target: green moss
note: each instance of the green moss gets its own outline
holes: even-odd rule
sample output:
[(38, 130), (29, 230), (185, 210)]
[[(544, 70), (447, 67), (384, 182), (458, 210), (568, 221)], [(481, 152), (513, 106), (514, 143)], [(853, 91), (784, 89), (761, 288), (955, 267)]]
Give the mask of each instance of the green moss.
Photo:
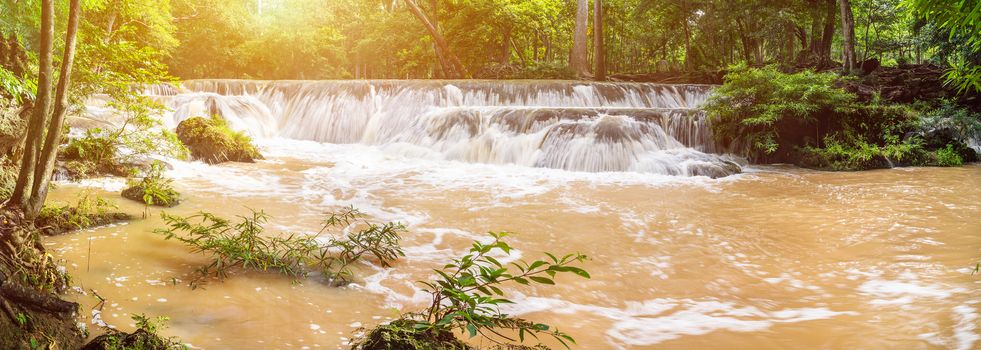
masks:
[(198, 116), (182, 121), (178, 126), (176, 132), (179, 139), (190, 151), (192, 158), (202, 160), (211, 164), (221, 163), (226, 161), (243, 162), (252, 162), (256, 159), (263, 159), (262, 155), (253, 144), (251, 138), (243, 133), (231, 130), (226, 121), (217, 116), (207, 119)]

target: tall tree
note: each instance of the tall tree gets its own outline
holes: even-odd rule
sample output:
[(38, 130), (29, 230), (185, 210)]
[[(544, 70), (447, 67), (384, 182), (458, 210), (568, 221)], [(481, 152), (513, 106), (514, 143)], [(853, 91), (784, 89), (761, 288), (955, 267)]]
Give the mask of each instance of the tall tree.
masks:
[(436, 27), (421, 10), (414, 0), (404, 0), (410, 12), (424, 25), (436, 44), (437, 54), (443, 61), (447, 61), (443, 68), (445, 69), (447, 77), (453, 79), (468, 78), (469, 74), (458, 58), (453, 54), (444, 38), (440, 33)]
[(836, 19), (836, 13), (838, 12), (837, 5), (835, 0), (826, 0), (826, 6), (825, 25), (819, 53), (820, 61), (820, 66), (828, 66), (831, 60), (831, 50), (833, 42)]
[(587, 41), (588, 39), (587, 29), (588, 25), (588, 13), (589, 9), (588, 0), (577, 0), (577, 7), (573, 39), (573, 46), (570, 55), (570, 67), (578, 78), (589, 76), (588, 51)]
[(33, 112), (28, 122), (27, 136), (18, 177), (11, 197), (7, 204), (26, 209), (33, 194), (33, 179), (46, 121), (50, 108), (51, 81), (53, 69), (54, 4), (54, 0), (41, 0), (41, 12), (40, 43), (38, 56), (39, 60), (38, 64), (39, 68), (37, 93)]
[[(39, 57), (38, 97), (35, 106), (35, 112), (32, 116), (28, 125), (28, 138), (13, 196), (7, 204), (20, 208), (29, 219), (33, 219), (40, 210), (46, 198), (48, 186), (53, 170), (55, 156), (62, 137), (62, 128), (68, 105), (68, 91), (74, 58), (80, 11), (79, 0), (71, 0), (69, 4), (69, 17), (65, 40), (65, 45), (55, 100), (50, 98), (52, 88), (54, 19), (54, 0), (42, 0), (41, 17), (41, 43)], [(54, 104), (52, 113), (52, 101)]]
[(852, 72), (856, 67), (854, 20), (850, 0), (839, 0), (840, 7), (843, 39), (843, 70), (847, 73)]
[(594, 24), (593, 28), (594, 34), (594, 47), (595, 67), (594, 78), (597, 80), (606, 80), (605, 54), (604, 41), (603, 16), (603, 0), (594, 0)]
[(68, 24), (66, 31), (65, 44), (60, 70), (59, 79), (54, 102), (54, 109), (48, 126), (43, 148), (40, 154), (33, 182), (33, 191), (34, 195), (28, 207), (32, 210), (39, 210), (46, 198), (58, 148), (61, 142), (63, 124), (68, 106), (68, 89), (70, 85), (76, 47), (76, 40), (79, 24), (80, 10), (79, 0), (71, 0), (70, 4)]

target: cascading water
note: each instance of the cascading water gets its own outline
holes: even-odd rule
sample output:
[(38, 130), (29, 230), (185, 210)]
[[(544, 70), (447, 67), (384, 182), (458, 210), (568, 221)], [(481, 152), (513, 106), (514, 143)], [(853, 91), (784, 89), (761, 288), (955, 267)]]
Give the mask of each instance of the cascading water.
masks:
[(711, 86), (622, 83), (452, 81), (284, 81), (195, 80), (176, 86), (147, 86), (145, 94), (160, 96), (173, 111), (166, 123), (173, 128), (181, 121), (196, 116), (219, 115), (227, 120), (234, 129), (245, 131), (257, 138), (278, 137), (332, 143), (357, 143), (381, 146), (405, 156), (496, 164), (511, 164), (589, 172), (630, 171), (671, 175), (720, 177), (739, 172), (739, 167), (727, 156), (720, 156), (703, 113), (696, 108), (707, 96)]

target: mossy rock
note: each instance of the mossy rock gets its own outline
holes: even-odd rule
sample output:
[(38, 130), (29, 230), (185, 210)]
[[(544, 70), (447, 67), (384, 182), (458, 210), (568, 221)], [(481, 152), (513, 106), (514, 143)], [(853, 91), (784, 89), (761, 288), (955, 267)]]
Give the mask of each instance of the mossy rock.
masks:
[(154, 350), (169, 350), (182, 348), (172, 342), (162, 338), (141, 328), (132, 333), (126, 333), (115, 330), (110, 330), (106, 333), (97, 337), (79, 350), (106, 350), (129, 349)]
[(193, 159), (200, 160), (210, 164), (216, 164), (228, 161), (237, 162), (253, 162), (257, 159), (264, 159), (249, 137), (241, 133), (232, 131), (224, 120), (219, 117), (215, 117), (208, 119), (200, 117), (195, 117), (183, 121), (179, 124), (176, 130), (178, 138), (190, 151)]
[(169, 191), (165, 200), (156, 200), (152, 203), (147, 203), (144, 199), (144, 187), (137, 185), (127, 188), (121, 192), (122, 197), (145, 204), (150, 204), (154, 206), (165, 207), (173, 207), (181, 203), (179, 192), (174, 191)]
[(437, 334), (432, 331), (421, 331), (414, 328), (415, 321), (400, 319), (384, 325), (380, 325), (372, 330), (360, 341), (352, 349), (363, 350), (474, 350), (475, 348), (460, 340), (451, 333), (441, 333)]
[(117, 212), (79, 213), (77, 209), (72, 207), (44, 207), (34, 222), (34, 224), (42, 234), (49, 236), (62, 235), (73, 231), (112, 224), (131, 220), (133, 218), (129, 214)]

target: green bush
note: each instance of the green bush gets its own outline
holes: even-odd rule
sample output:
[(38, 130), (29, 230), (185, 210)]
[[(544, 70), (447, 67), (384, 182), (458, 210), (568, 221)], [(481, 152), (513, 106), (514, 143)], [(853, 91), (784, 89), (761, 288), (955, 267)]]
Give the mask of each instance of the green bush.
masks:
[[(397, 223), (374, 224), (366, 221), (364, 215), (353, 207), (342, 212), (329, 214), (323, 222), (322, 230), (315, 235), (289, 234), (275, 236), (265, 235), (263, 226), (268, 220), (266, 213), (253, 211), (250, 217), (240, 216), (240, 222), (234, 224), (227, 220), (205, 212), (188, 217), (181, 217), (161, 214), (169, 228), (155, 230), (169, 239), (175, 239), (192, 247), (193, 252), (211, 253), (211, 263), (200, 268), (198, 278), (192, 281), (192, 287), (196, 287), (203, 278), (213, 275), (221, 280), (234, 268), (245, 268), (266, 271), (271, 269), (294, 278), (307, 277), (311, 270), (318, 272), (327, 280), (328, 284), (339, 285), (349, 282), (352, 277), (350, 266), (364, 258), (372, 258), (386, 267), (404, 254), (399, 244), (405, 226)], [(343, 229), (353, 227), (342, 239), (331, 237), (324, 244), (318, 237), (332, 229)]]
[(172, 207), (180, 203), (180, 194), (172, 187), (172, 180), (164, 177), (164, 164), (159, 161), (154, 161), (146, 172), (143, 177), (138, 180), (133, 179), (129, 180), (129, 187), (122, 192), (123, 197), (143, 203), (147, 206), (155, 206)]
[(492, 256), (496, 254), (510, 255), (512, 247), (503, 240), (510, 234), (490, 232), (493, 242), (485, 244), (478, 241), (473, 243), (468, 253), (435, 270), (436, 280), (419, 282), (431, 296), (431, 304), (423, 311), (406, 315), (391, 324), (378, 327), (354, 344), (353, 349), (366, 350), (391, 349), (453, 349), (470, 348), (454, 338), (456, 333), (466, 333), (472, 338), (480, 334), (498, 344), (508, 344), (516, 341), (501, 334), (501, 331), (517, 333), (517, 342), (524, 342), (527, 335), (538, 339), (540, 335), (551, 336), (565, 346), (576, 341), (570, 336), (548, 325), (529, 321), (502, 313), (498, 306), (514, 303), (507, 299), (501, 287), (508, 283), (554, 285), (556, 274), (570, 273), (585, 278), (591, 278), (586, 271), (573, 265), (584, 262), (588, 257), (581, 254), (569, 254), (561, 257), (548, 253), (541, 259), (530, 262), (520, 261), (504, 264)]
[(70, 139), (68, 143), (62, 150), (63, 159), (80, 161), (94, 165), (98, 167), (116, 165), (117, 147), (115, 142), (109, 135), (105, 135), (102, 130), (98, 128), (85, 130), (84, 136)]
[(740, 65), (730, 68), (723, 85), (713, 91), (712, 95), (703, 107), (711, 119), (713, 132), (720, 141), (745, 150), (748, 156), (754, 159), (763, 159), (779, 151), (783, 152), (784, 157), (796, 147), (805, 145), (808, 137), (819, 137), (819, 132), (810, 132), (819, 127), (820, 118), (828, 118), (832, 115), (851, 111), (856, 96), (834, 85), (839, 76), (832, 73), (816, 73), (809, 70), (791, 74), (780, 72), (774, 65), (758, 69)]
[(945, 167), (960, 166), (964, 164), (963, 160), (959, 154), (954, 150), (953, 145), (948, 144), (946, 148), (939, 149), (935, 152), (936, 160), (936, 165)]

